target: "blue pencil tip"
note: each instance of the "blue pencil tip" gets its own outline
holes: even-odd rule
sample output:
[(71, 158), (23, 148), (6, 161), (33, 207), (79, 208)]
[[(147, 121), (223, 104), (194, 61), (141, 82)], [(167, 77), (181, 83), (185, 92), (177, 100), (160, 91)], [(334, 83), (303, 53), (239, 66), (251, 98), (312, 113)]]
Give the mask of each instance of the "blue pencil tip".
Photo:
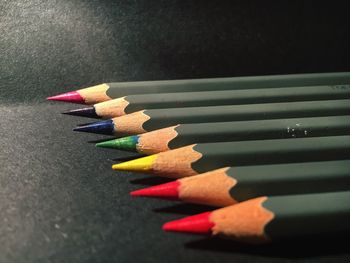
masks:
[(104, 120), (106, 121), (102, 121), (96, 122), (82, 126), (79, 126), (73, 129), (75, 131), (92, 133), (109, 135), (113, 135), (114, 133), (114, 125), (113, 120)]

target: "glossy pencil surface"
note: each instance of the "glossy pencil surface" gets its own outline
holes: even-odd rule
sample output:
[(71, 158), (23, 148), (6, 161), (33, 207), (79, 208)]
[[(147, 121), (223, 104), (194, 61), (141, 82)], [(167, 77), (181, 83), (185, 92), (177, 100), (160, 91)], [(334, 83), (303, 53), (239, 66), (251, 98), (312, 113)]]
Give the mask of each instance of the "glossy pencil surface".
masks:
[(338, 73), (324, 73), (302, 74), (280, 75), (255, 76), (251, 77), (212, 78), (206, 79), (169, 80), (151, 81), (124, 82), (106, 83), (83, 89), (70, 92), (75, 96), (67, 96), (67, 93), (47, 98), (49, 99), (78, 103), (93, 104), (124, 96), (135, 94), (179, 92), (201, 91), (220, 90), (242, 89), (259, 88), (287, 87), (298, 86), (323, 85), (337, 85), (350, 83), (350, 73), (346, 72)]
[(259, 140), (253, 141), (211, 143), (196, 144), (141, 158), (123, 163), (113, 165), (112, 169), (145, 172), (175, 178), (190, 176), (227, 166), (238, 166), (282, 163), (316, 161), (342, 159), (346, 159), (350, 158), (350, 136), (330, 136), (328, 137), (300, 138), (296, 139)]
[(284, 164), (262, 165), (223, 168), (202, 174), (176, 180), (176, 181), (147, 188), (131, 192), (131, 195), (136, 196), (171, 198), (193, 203), (216, 206), (226, 206), (260, 196), (290, 195), (338, 191), (344, 191), (350, 189), (350, 160), (339, 160), (335, 161), (313, 162)]
[[(253, 104), (222, 106), (200, 107), (177, 108), (145, 110), (112, 119), (113, 125), (113, 131), (109, 134), (140, 134), (146, 132), (179, 124), (211, 122), (221, 122), (251, 120), (274, 119), (285, 118), (308, 117), (314, 117), (342, 115), (350, 114), (350, 100), (328, 100), (324, 101), (313, 101), (301, 102), (279, 103)], [(88, 125), (79, 127), (76, 131), (92, 132), (96, 132), (95, 125), (99, 125), (99, 122)], [(111, 126), (106, 129), (111, 132)]]
[(194, 143), (204, 143), (230, 141), (236, 141), (266, 139), (295, 138), (311, 137), (350, 134), (350, 115), (346, 116), (319, 117), (305, 118), (298, 118), (248, 121), (226, 122), (214, 123), (182, 124), (149, 132), (142, 134), (102, 142), (95, 145), (99, 147), (112, 148), (123, 150), (134, 151), (145, 154), (153, 154), (177, 148)]
[(346, 191), (342, 192), (337, 192), (297, 195), (293, 195), (269, 197), (260, 197), (243, 202), (239, 204), (230, 206), (216, 210), (170, 222), (164, 225), (163, 229), (167, 231), (173, 231), (215, 235), (222, 236), (239, 241), (253, 243), (263, 243), (278, 240), (317, 235), (328, 235), (342, 232), (345, 234), (350, 231), (350, 226), (348, 223), (350, 219), (350, 192)]
[(315, 86), (293, 87), (262, 89), (238, 90), (226, 90), (222, 91), (218, 90), (212, 91), (176, 93), (142, 94), (132, 95), (96, 104), (89, 108), (84, 108), (67, 112), (66, 114), (90, 117), (113, 118), (145, 109), (158, 109), (167, 108), (190, 107), (248, 104), (282, 102), (305, 101), (319, 100), (346, 99), (350, 99), (350, 85), (330, 85), (326, 86)]

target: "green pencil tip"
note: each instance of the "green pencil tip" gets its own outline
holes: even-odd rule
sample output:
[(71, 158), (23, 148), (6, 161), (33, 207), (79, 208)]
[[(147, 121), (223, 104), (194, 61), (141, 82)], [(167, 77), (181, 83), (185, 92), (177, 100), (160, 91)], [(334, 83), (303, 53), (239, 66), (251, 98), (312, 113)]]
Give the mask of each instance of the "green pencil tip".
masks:
[(134, 136), (130, 136), (117, 139), (109, 140), (110, 141), (101, 142), (96, 144), (97, 147), (107, 148), (111, 148), (116, 149), (130, 151), (136, 151), (137, 143), (138, 145), (138, 140), (139, 136), (135, 135)]

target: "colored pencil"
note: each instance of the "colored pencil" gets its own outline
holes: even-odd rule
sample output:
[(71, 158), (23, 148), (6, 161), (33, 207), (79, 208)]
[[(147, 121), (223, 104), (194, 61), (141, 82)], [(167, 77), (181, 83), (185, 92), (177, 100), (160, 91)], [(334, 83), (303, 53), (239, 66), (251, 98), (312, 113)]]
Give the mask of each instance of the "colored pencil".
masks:
[(172, 182), (130, 192), (132, 196), (137, 196), (167, 198), (193, 203), (216, 206), (228, 206), (243, 201), (260, 196), (290, 195), (322, 192), (343, 191), (350, 189), (350, 160), (342, 160), (338, 161), (333, 161), (302, 163), (281, 164), (237, 167), (228, 167), (189, 177), (176, 180)]
[(100, 147), (131, 151), (136, 151), (143, 154), (153, 154), (177, 148), (195, 143), (202, 143), (232, 141), (239, 141), (264, 139), (295, 138), (350, 134), (350, 115), (346, 116), (321, 117), (307, 118), (300, 118), (248, 121), (212, 123), (181, 124), (149, 132), (143, 134), (120, 138), (98, 143), (95, 145)]
[(334, 235), (340, 233), (348, 233), (350, 229), (350, 192), (345, 191), (343, 192), (335, 192), (298, 195), (274, 196), (272, 197), (264, 196), (248, 200), (241, 203), (212, 211), (199, 214), (170, 222), (163, 225), (163, 230), (201, 234), (208, 234), (214, 236), (219, 236), (233, 239), (237, 241), (252, 243), (263, 243), (271, 241), (323, 235), (325, 236)]
[(219, 122), (248, 120), (271, 119), (301, 117), (314, 117), (329, 116), (350, 114), (350, 100), (328, 100), (326, 101), (315, 101), (301, 102), (281, 103), (255, 104), (224, 106), (198, 107), (178, 108), (145, 110), (107, 120), (94, 123), (78, 127), (73, 130), (78, 131), (112, 135), (115, 134), (126, 134), (130, 135), (139, 134), (146, 132), (179, 124), (189, 123)]
[(150, 173), (173, 178), (178, 178), (195, 175), (223, 167), (228, 166), (237, 166), (294, 162), (299, 162), (340, 159), (346, 159), (350, 157), (350, 135), (344, 136), (336, 136), (307, 138), (287, 139), (263, 140), (195, 144), (164, 152), (113, 165), (112, 168), (116, 170), (120, 170)]
[(246, 89), (253, 88), (263, 88), (284, 87), (322, 85), (337, 85), (350, 83), (350, 72), (343, 72), (339, 73), (325, 73), (303, 74), (281, 75), (270, 75), (264, 76), (242, 77), (219, 78), (199, 79), (169, 80), (151, 81), (124, 82), (106, 83), (46, 98), (49, 100), (64, 101), (78, 103), (93, 104), (129, 95), (137, 94), (160, 93), (167, 93), (216, 90)]
[(293, 87), (283, 88), (258, 89), (244, 90), (230, 90), (218, 91), (196, 92), (176, 93), (144, 94), (132, 95), (104, 102), (98, 103), (89, 107), (64, 112), (64, 114), (95, 118), (111, 118), (121, 116), (145, 109), (159, 109), (166, 108), (189, 107), (228, 105), (253, 104), (258, 103), (289, 102), (297, 101), (320, 100), (345, 99), (350, 99), (350, 85), (330, 85), (326, 86)]

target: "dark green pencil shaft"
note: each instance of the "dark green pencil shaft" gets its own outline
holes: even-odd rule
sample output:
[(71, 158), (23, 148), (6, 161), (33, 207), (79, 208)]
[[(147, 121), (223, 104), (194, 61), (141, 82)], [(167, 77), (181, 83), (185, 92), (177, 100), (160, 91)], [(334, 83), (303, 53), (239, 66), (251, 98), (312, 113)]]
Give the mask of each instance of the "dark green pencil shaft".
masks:
[[(193, 123), (216, 122), (237, 121), (248, 120), (271, 119), (284, 118), (322, 116), (343, 115), (350, 114), (350, 100), (332, 100), (328, 101), (316, 101), (304, 102), (282, 103), (256, 104), (225, 106), (206, 107), (178, 108), (146, 110), (143, 112), (151, 118), (143, 123), (143, 128), (147, 131), (149, 131), (174, 125), (181, 123)], [(117, 132), (118, 131), (117, 124), (115, 122)]]
[(171, 80), (157, 81), (120, 82), (112, 83), (107, 83), (110, 87), (107, 92), (107, 95), (111, 98), (118, 98), (124, 96), (135, 94), (158, 93), (164, 93), (198, 91), (221, 90), (241, 89), (262, 88), (289, 87), (298, 86), (327, 85), (337, 85), (350, 83), (350, 73), (346, 72), (339, 73), (325, 73), (305, 74), (279, 75), (244, 77), (216, 78), (204, 79)]
[(333, 135), (341, 135), (350, 134), (350, 116), (335, 116), (331, 117), (296, 118), (286, 119), (263, 120), (255, 121), (245, 121), (212, 123), (182, 124), (175, 128), (177, 135), (175, 138), (168, 143), (169, 148), (173, 149), (194, 143), (202, 143), (213, 142), (230, 141), (251, 140), (281, 138), (294, 138), (311, 137)]
[(350, 85), (332, 85), (328, 86), (318, 86), (262, 89), (244, 90), (233, 90), (198, 92), (174, 93), (146, 94), (126, 96), (125, 100), (129, 102), (128, 106), (124, 109), (126, 113), (130, 113), (141, 110), (146, 109), (171, 108), (178, 107), (192, 107), (207, 106), (226, 105), (245, 104), (300, 101), (315, 100), (346, 99), (350, 98)]
[(340, 192), (300, 195), (270, 197), (262, 204), (265, 208), (273, 212), (275, 216), (273, 220), (269, 222), (265, 228), (265, 233), (273, 239), (282, 239), (287, 237), (290, 238), (298, 236), (308, 236), (316, 234), (330, 234), (350, 231), (350, 194), (350, 191)]
[(231, 196), (238, 201), (244, 201), (255, 197), (269, 195), (267, 196), (301, 194), (337, 191), (344, 191), (350, 189), (350, 160), (341, 160), (337, 161), (312, 162), (300, 163), (280, 164), (266, 165), (246, 166), (229, 168), (225, 173), (237, 181), (237, 183), (230, 191)]
[(335, 136), (307, 138), (268, 140), (247, 141), (237, 142), (204, 143), (195, 145), (193, 149), (203, 156), (191, 165), (193, 169), (199, 173), (210, 171), (221, 167), (258, 164), (286, 163), (291, 162), (301, 162), (327, 160), (344, 159), (350, 158), (350, 136)]

